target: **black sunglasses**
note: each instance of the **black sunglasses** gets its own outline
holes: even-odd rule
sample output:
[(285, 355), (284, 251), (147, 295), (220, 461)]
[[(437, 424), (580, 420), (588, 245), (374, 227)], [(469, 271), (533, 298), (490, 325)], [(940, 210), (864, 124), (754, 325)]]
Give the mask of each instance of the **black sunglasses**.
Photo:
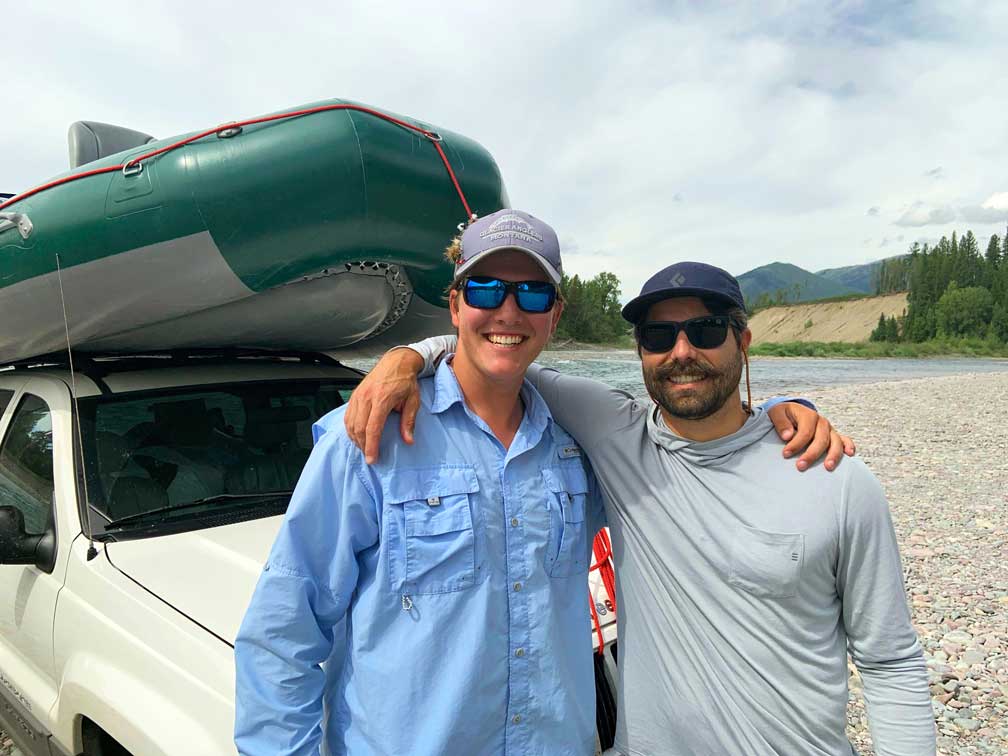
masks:
[(697, 349), (711, 349), (721, 346), (726, 339), (729, 327), (734, 325), (733, 319), (725, 315), (708, 315), (681, 321), (649, 321), (638, 324), (635, 328), (638, 343), (644, 349), (650, 352), (668, 352), (674, 347), (680, 331), (684, 331), (690, 343)]
[(557, 297), (557, 289), (553, 283), (538, 281), (525, 281), (513, 282), (485, 276), (472, 276), (465, 279), (461, 285), (464, 300), (469, 306), (479, 309), (495, 309), (501, 306), (509, 293), (514, 294), (517, 305), (522, 311), (539, 314), (547, 312), (552, 309)]

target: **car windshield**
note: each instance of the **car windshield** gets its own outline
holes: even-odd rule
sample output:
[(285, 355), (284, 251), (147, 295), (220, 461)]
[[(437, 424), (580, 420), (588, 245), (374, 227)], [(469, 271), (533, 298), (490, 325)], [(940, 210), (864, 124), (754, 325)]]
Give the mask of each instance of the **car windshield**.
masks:
[[(79, 403), (89, 501), (105, 522), (93, 522), (98, 532), (105, 524), (151, 511), (177, 508), (191, 517), (214, 515), (215, 506), (233, 513), (236, 501), (248, 501), (248, 508), (261, 507), (266, 500), (260, 494), (283, 493), (293, 489), (313, 445), (312, 426), (316, 420), (345, 401), (353, 387), (345, 380), (287, 380), (206, 385), (188, 388), (116, 394), (82, 399)], [(206, 507), (193, 507), (192, 502), (207, 501)]]

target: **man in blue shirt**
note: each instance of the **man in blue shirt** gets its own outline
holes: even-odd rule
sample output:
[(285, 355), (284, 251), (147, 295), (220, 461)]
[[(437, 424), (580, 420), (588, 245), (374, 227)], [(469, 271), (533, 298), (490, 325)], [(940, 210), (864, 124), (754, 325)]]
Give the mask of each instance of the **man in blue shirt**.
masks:
[(465, 231), (449, 306), (460, 337), (455, 357), (422, 383), (418, 444), (404, 445), (395, 433), (385, 433), (380, 463), (369, 467), (343, 430), (342, 409), (329, 414), (315, 426), (316, 445), (302, 475), (236, 641), (237, 696), (236, 743), (242, 755), (315, 754), (323, 738), (329, 754), (586, 755), (594, 749), (594, 686), (586, 596), (591, 537), (604, 522), (598, 488), (571, 437), (553, 422), (540, 396), (522, 377), (555, 328), (563, 307), (555, 298), (562, 268), (555, 231), (532, 216), (508, 210), (480, 220)]
[(379, 463), (370, 466), (344, 432), (342, 408), (322, 419), (315, 427), (316, 445), (303, 473), (236, 640), (236, 745), (246, 756), (296, 754), (402, 754), (588, 756), (594, 751), (594, 683), (585, 596), (592, 535), (605, 523), (597, 484), (575, 441), (553, 421), (542, 399), (523, 375), (555, 329), (563, 307), (555, 291), (563, 270), (554, 229), (525, 213), (505, 209), (469, 225), (456, 246), (456, 274), (448, 305), (459, 336), (456, 353), (421, 383), (416, 444), (405, 445), (394, 431), (383, 434)]

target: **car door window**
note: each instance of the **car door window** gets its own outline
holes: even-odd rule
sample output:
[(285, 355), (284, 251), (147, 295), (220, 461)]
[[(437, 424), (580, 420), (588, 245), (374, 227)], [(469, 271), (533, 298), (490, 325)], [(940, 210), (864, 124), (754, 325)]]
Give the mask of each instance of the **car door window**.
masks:
[(52, 498), (54, 487), (52, 429), (51, 414), (47, 405), (41, 398), (26, 394), (17, 408), (0, 450), (0, 504), (14, 506), (23, 513), (26, 533), (38, 535), (45, 532), (48, 525), (52, 507)]

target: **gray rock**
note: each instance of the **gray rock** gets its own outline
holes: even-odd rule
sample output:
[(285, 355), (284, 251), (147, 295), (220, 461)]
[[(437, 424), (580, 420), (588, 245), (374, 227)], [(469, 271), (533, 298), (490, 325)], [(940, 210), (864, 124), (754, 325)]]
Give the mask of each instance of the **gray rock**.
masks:
[(980, 729), (981, 724), (976, 720), (968, 718), (956, 719), (955, 724), (963, 730), (971, 732)]
[(961, 657), (962, 661), (969, 665), (982, 664), (986, 661), (986, 655), (982, 652), (970, 649), (964, 652)]
[(973, 642), (973, 636), (964, 631), (958, 630), (946, 634), (942, 640), (946, 642), (961, 646), (967, 646)]

